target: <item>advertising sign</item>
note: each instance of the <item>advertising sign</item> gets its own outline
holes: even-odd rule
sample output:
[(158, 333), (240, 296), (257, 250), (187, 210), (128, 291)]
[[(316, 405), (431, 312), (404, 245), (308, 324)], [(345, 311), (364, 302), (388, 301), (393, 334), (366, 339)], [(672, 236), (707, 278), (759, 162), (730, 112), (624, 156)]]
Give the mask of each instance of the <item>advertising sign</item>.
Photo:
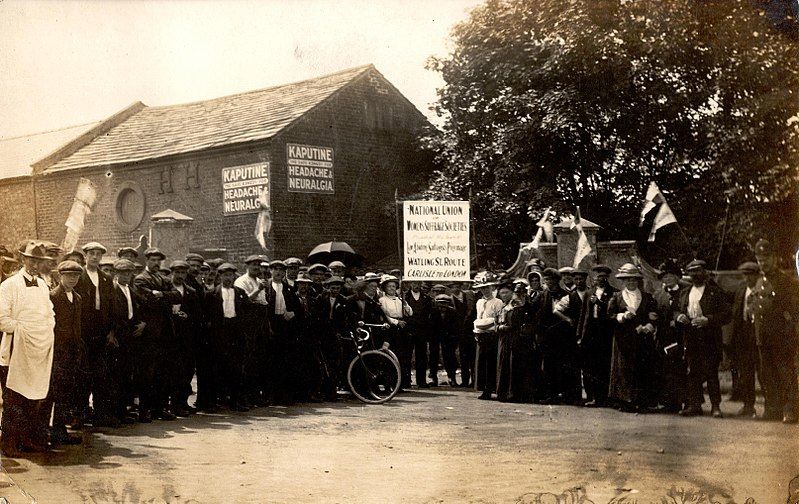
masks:
[(286, 147), (287, 151), (287, 186), (289, 192), (328, 194), (334, 194), (334, 149), (327, 147), (287, 143)]
[(435, 281), (462, 281), (470, 279), (470, 224), (470, 209), (468, 201), (404, 201), (403, 205), (404, 267), (404, 280)]
[(232, 215), (256, 213), (262, 209), (259, 200), (262, 192), (266, 192), (265, 201), (269, 202), (270, 164), (267, 162), (226, 168), (222, 169), (223, 193), (223, 215)]

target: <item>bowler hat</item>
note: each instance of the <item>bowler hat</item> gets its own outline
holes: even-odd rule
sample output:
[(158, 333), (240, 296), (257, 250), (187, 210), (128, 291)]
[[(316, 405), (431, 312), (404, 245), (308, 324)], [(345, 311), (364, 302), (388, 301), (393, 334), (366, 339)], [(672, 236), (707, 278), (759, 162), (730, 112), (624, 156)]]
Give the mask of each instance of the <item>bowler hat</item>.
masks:
[(74, 261), (69, 260), (65, 260), (58, 265), (57, 270), (60, 274), (71, 273), (82, 273), (83, 269), (80, 264)]
[(26, 245), (25, 249), (21, 253), (22, 256), (35, 259), (50, 260), (53, 258), (47, 255), (45, 246), (40, 242), (29, 241)]
[(639, 270), (636, 266), (630, 263), (627, 263), (620, 267), (616, 275), (616, 279), (637, 278), (643, 278), (643, 276)]
[(229, 271), (236, 272), (237, 270), (236, 266), (230, 263), (222, 263), (217, 269), (217, 271), (221, 274)]
[(175, 260), (171, 262), (170, 266), (170, 270), (183, 269), (188, 269), (189, 267), (188, 263), (186, 261), (180, 260)]
[(760, 271), (760, 269), (756, 262), (747, 261), (738, 266), (738, 270), (745, 274), (758, 274)]
[(131, 247), (123, 247), (119, 249), (118, 248), (117, 254), (116, 252), (117, 257), (121, 257), (124, 254), (129, 253), (127, 254), (131, 254), (135, 257), (138, 257), (139, 254), (137, 250)]
[(91, 250), (100, 250), (104, 255), (107, 251), (107, 249), (101, 244), (97, 242), (90, 242), (82, 246), (83, 253), (84, 252), (85, 253)]
[(121, 272), (126, 271), (135, 271), (137, 265), (131, 261), (127, 259), (119, 259), (114, 262), (113, 266), (115, 271)]
[(608, 266), (603, 264), (600, 264), (593, 267), (592, 271), (596, 273), (604, 273), (609, 275), (612, 273), (612, 269)]
[(145, 257), (148, 258), (154, 256), (159, 256), (161, 260), (167, 259), (166, 258), (166, 257), (158, 248), (154, 247), (150, 248), (148, 248), (144, 253)]

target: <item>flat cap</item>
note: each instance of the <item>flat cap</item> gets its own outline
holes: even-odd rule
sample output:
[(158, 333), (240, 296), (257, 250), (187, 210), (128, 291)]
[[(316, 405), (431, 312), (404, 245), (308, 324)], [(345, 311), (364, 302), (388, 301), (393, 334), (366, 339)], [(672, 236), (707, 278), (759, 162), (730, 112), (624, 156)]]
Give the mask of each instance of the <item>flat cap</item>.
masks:
[(284, 262), (285, 266), (288, 267), (299, 266), (303, 264), (302, 260), (296, 257), (290, 257), (284, 260)]
[(737, 269), (745, 274), (757, 274), (761, 271), (757, 263), (748, 261), (739, 265)]
[(270, 262), (269, 265), (270, 268), (279, 268), (286, 269), (286, 263), (281, 260), (277, 259)]
[(244, 261), (245, 264), (255, 263), (259, 263), (260, 264), (263, 260), (262, 256), (258, 255), (250, 255), (249, 257), (248, 255)]
[(449, 295), (445, 294), (439, 294), (434, 297), (436, 303), (443, 303), (447, 304), (451, 303), (452, 299)]
[(175, 260), (171, 262), (170, 267), (169, 265), (170, 270), (181, 269), (188, 269), (189, 267), (188, 263), (186, 261), (180, 260)]
[(447, 289), (447, 287), (442, 284), (436, 284), (432, 286), (431, 291), (446, 291)]
[(600, 264), (593, 267), (592, 271), (596, 273), (604, 273), (609, 275), (612, 273), (612, 269), (608, 266), (603, 264)]
[(159, 269), (159, 270), (163, 275), (167, 276), (171, 275), (172, 271), (170, 269), (163, 266), (162, 265)]
[(85, 260), (85, 254), (79, 249), (74, 249), (74, 250), (67, 252), (64, 256), (65, 259), (71, 257), (79, 257)]
[(335, 275), (325, 280), (324, 284), (328, 285), (333, 284), (342, 284), (342, 285), (346, 282), (340, 277)]
[(118, 248), (117, 254), (116, 252), (117, 257), (121, 257), (124, 254), (131, 254), (135, 257), (138, 257), (139, 253), (138, 252), (135, 248), (129, 247), (123, 247), (119, 249)]
[(166, 259), (166, 257), (159, 249), (155, 247), (151, 247), (151, 248), (146, 249), (144, 253), (144, 256), (148, 258), (152, 256), (160, 256), (161, 260)]
[(89, 251), (92, 250), (100, 250), (104, 255), (107, 251), (107, 249), (101, 244), (97, 242), (90, 242), (82, 246), (82, 249), (84, 253)]
[(328, 271), (328, 267), (323, 264), (319, 263), (316, 263), (309, 267), (308, 272), (311, 273), (318, 271), (324, 273)]
[(98, 265), (103, 266), (109, 265), (107, 266), (113, 266), (113, 265), (115, 261), (114, 257), (104, 256)]
[(294, 281), (301, 283), (313, 283), (313, 280), (312, 280), (305, 275), (301, 275)]
[(225, 261), (221, 258), (211, 258), (206, 261), (207, 264), (213, 269), (218, 269), (221, 265), (225, 263)]
[(685, 270), (687, 272), (694, 271), (702, 269), (705, 269), (706, 265), (706, 261), (699, 259), (694, 259), (686, 265)]
[(188, 253), (185, 258), (185, 261), (189, 262), (194, 261), (200, 262), (200, 263), (204, 262), (204, 257), (201, 255), (197, 253)]
[(225, 262), (218, 266), (217, 271), (221, 274), (229, 271), (236, 272), (237, 270), (236, 266), (230, 263)]
[(127, 259), (117, 259), (113, 265), (115, 271), (135, 271), (137, 265), (131, 261)]
[(207, 271), (205, 272), (211, 271), (212, 268), (211, 267), (207, 262), (203, 262), (199, 269), (202, 271)]
[(346, 268), (345, 264), (341, 261), (332, 261), (327, 267), (331, 269), (337, 267), (342, 268)]
[(65, 260), (60, 263), (57, 267), (57, 271), (62, 274), (67, 273), (82, 273), (83, 269), (77, 262), (69, 260)]
[(761, 239), (756, 243), (754, 251), (756, 255), (764, 256), (773, 254), (773, 249), (772, 245), (767, 239)]

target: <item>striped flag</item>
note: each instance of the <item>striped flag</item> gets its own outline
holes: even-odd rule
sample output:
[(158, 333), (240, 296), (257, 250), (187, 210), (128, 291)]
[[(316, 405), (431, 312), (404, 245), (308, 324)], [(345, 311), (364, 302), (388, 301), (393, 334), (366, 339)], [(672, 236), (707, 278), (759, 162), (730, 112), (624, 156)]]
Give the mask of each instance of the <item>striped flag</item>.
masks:
[(577, 230), (578, 234), (578, 237), (573, 266), (574, 268), (578, 268), (583, 260), (594, 252), (582, 226), (579, 206), (578, 205), (575, 216), (570, 227)]
[(658, 187), (653, 180), (648, 188), (644, 205), (640, 219), (639, 227), (643, 227), (646, 223), (651, 222), (652, 226), (648, 236), (648, 242), (654, 242), (657, 231), (667, 225), (677, 223), (676, 218)]
[(537, 223), (538, 230), (532, 242), (525, 247), (527, 249), (538, 249), (543, 237), (546, 235), (547, 241), (552, 241), (553, 225), (548, 219), (551, 211), (551, 207), (546, 209), (546, 210), (542, 218)]

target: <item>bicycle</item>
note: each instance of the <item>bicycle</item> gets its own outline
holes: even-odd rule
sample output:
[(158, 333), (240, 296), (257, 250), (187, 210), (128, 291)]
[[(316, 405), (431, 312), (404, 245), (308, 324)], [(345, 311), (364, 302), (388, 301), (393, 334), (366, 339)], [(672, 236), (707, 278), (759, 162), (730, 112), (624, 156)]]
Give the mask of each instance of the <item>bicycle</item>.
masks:
[(366, 324), (359, 321), (359, 326), (346, 337), (353, 343), (356, 354), (348, 366), (347, 379), (351, 392), (362, 402), (370, 404), (381, 404), (390, 400), (400, 391), (401, 381), (401, 372), (399, 362), (394, 353), (390, 350), (387, 342), (383, 343), (382, 347), (378, 349), (363, 350), (364, 345), (371, 339), (371, 333), (369, 327), (385, 327), (378, 324)]

